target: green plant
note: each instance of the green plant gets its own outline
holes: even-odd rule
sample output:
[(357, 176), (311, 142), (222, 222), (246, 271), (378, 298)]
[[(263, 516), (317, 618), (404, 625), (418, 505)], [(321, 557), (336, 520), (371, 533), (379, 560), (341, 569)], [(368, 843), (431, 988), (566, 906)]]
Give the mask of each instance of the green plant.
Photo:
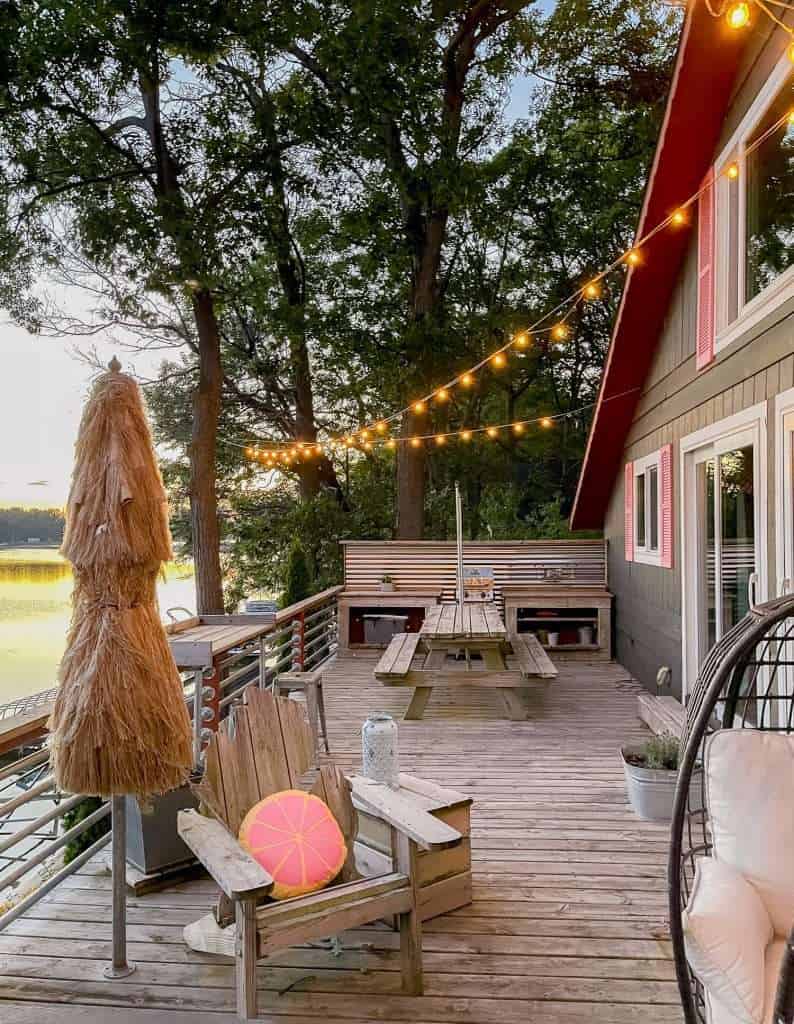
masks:
[(393, 579), (391, 575), (387, 574), (383, 574), (380, 578), (380, 582), (384, 584), (388, 584), (393, 583)]
[(626, 760), (635, 766), (653, 770), (677, 770), (679, 761), (680, 745), (678, 738), (668, 732), (651, 738), (638, 750), (625, 754)]
[[(64, 848), (64, 864), (68, 864), (100, 838), (111, 830), (111, 819), (109, 815), (100, 820), (69, 842)], [(96, 797), (87, 797), (63, 815), (62, 822), (65, 831), (77, 825), (101, 806), (104, 801)]]
[(291, 544), (289, 549), (285, 589), (282, 595), (281, 601), (282, 607), (288, 607), (306, 599), (312, 594), (312, 584), (307, 555), (300, 541), (296, 537)]

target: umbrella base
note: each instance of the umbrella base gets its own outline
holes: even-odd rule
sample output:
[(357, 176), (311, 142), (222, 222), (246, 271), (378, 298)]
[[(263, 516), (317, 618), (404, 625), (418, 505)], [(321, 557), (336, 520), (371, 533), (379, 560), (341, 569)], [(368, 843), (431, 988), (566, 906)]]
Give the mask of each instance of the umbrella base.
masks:
[(135, 964), (128, 964), (122, 966), (110, 965), (106, 966), (103, 970), (103, 976), (109, 980), (114, 980), (126, 978), (135, 972), (136, 968)]

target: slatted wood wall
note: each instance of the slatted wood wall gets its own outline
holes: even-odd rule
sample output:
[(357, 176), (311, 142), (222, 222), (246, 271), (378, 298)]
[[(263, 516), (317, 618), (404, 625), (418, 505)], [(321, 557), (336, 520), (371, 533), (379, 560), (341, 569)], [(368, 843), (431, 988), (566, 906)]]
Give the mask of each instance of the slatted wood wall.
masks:
[[(561, 540), (557, 541), (498, 541), (468, 542), (464, 544), (464, 563), (469, 566), (491, 566), (494, 572), (496, 599), (501, 603), (503, 586), (535, 585), (542, 583), (577, 586), (607, 585), (606, 541), (602, 540)], [(454, 541), (343, 541), (346, 591), (377, 591), (381, 576), (390, 574), (398, 591), (425, 590), (443, 587), (442, 600), (455, 600), (456, 566), (456, 546)]]

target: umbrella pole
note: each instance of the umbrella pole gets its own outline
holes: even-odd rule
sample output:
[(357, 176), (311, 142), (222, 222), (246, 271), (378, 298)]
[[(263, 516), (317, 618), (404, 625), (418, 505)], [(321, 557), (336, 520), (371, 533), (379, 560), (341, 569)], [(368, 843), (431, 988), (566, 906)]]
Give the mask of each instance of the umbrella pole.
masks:
[(462, 615), (464, 603), (464, 578), (463, 555), (463, 524), (462, 501), (460, 490), (458, 483), (456, 481), (455, 486), (456, 522), (457, 562), (457, 582), (458, 604)]
[(127, 963), (126, 934), (126, 800), (124, 796), (115, 796), (111, 798), (112, 822), (112, 887), (113, 891), (112, 962), (103, 972), (106, 978), (115, 979), (127, 977), (134, 972), (135, 966)]

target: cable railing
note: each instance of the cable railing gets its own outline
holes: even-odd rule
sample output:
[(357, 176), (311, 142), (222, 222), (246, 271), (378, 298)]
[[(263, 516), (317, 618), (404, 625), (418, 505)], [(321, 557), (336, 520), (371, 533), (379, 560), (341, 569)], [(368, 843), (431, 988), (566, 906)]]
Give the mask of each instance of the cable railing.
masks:
[[(43, 728), (40, 735), (6, 754), (0, 770), (0, 932), (103, 849), (111, 839), (110, 831), (92, 842), (85, 840), (72, 848), (76, 855), (64, 864), (64, 850), (110, 815), (110, 803), (103, 802), (75, 824), (64, 825), (64, 817), (79, 808), (86, 797), (59, 793), (52, 777), (47, 736)], [(275, 620), (254, 640), (228, 652), (216, 664), (182, 673), (186, 702), (193, 724), (195, 768), (201, 770), (202, 752), (218, 725), (250, 685), (272, 690), (279, 673), (313, 670), (333, 656), (338, 646), (337, 596), (342, 587), (334, 587), (277, 613)], [(53, 689), (0, 706), (0, 720), (27, 712), (54, 699)]]

